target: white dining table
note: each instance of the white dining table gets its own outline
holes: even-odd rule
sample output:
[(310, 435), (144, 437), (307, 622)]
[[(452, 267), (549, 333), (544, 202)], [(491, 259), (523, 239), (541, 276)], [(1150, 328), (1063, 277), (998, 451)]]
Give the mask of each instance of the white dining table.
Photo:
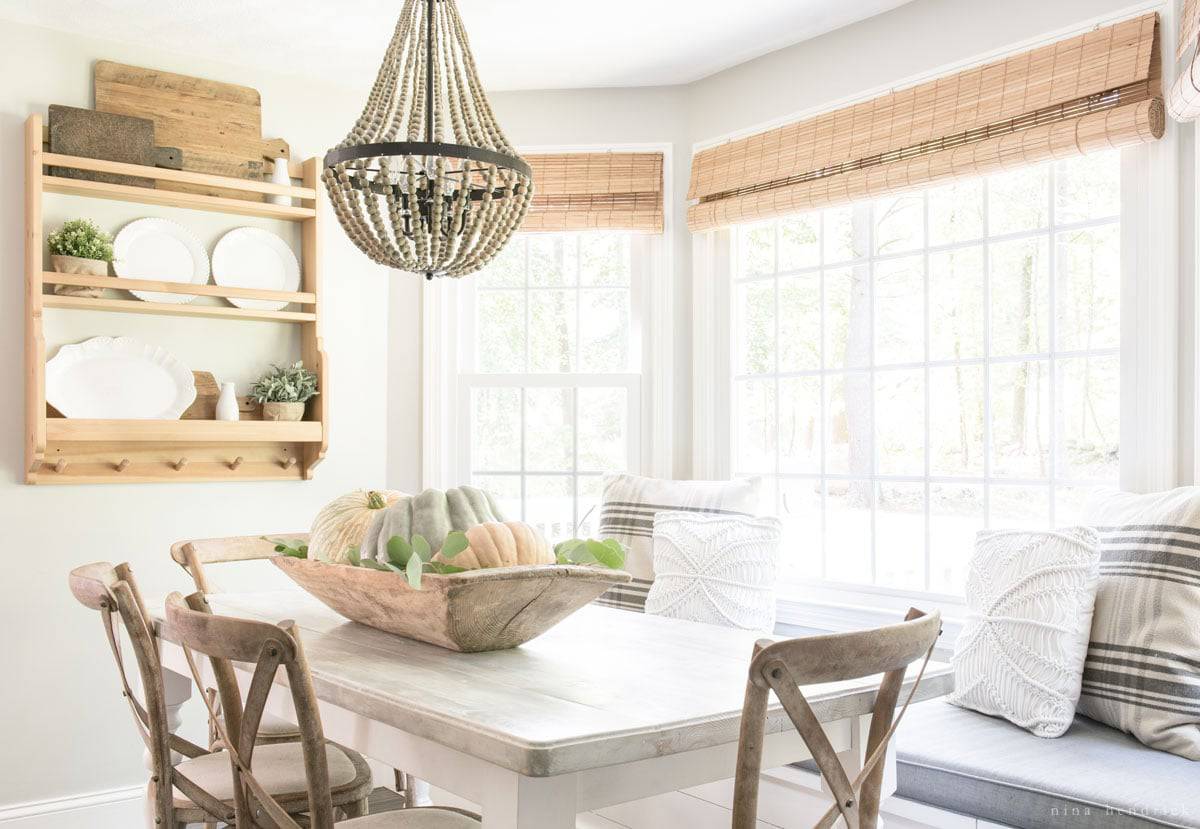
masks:
[[(215, 612), (274, 622), (290, 619), (298, 624), (318, 697), (326, 737), (479, 805), (485, 829), (573, 829), (580, 813), (733, 777), (741, 709), (753, 644), (762, 636), (751, 632), (594, 606), (585, 607), (533, 641), (511, 650), (470, 654), (454, 652), (352, 623), (301, 591), (286, 590), (266, 593), (215, 594), (209, 597)], [(848, 770), (861, 766), (877, 676), (859, 680), (807, 686), (803, 690)], [(777, 703), (769, 710), (763, 769), (805, 760), (810, 754)], [(173, 711), (184, 702), (191, 683), (181, 648), (164, 639), (161, 652)], [(952, 680), (949, 666), (931, 661), (914, 699), (923, 700), (949, 692)], [(267, 710), (284, 718), (294, 715), (287, 690), (276, 688)], [(894, 791), (894, 759), (885, 760), (885, 796)]]

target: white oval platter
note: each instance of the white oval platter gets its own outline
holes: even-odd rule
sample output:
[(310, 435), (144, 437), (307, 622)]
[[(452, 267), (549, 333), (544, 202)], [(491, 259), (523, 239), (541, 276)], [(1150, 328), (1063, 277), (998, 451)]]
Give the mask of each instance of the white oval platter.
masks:
[[(213, 280), (219, 286), (285, 291), (299, 291), (301, 276), (299, 263), (294, 253), (286, 242), (276, 234), (254, 227), (241, 227), (227, 232), (216, 244), (212, 257)], [(229, 297), (228, 301), (238, 307), (261, 310), (280, 310), (289, 303), (284, 301)]]
[[(114, 272), (120, 277), (206, 285), (209, 277), (209, 258), (204, 246), (196, 236), (178, 223), (159, 218), (142, 218), (125, 225), (114, 239)], [(133, 295), (145, 301), (179, 304), (189, 303), (195, 299), (195, 295), (138, 290), (132, 290)]]
[(126, 337), (96, 337), (77, 344), (62, 346), (46, 365), (45, 384), (46, 400), (66, 417), (98, 419), (178, 419), (197, 397), (192, 371), (164, 348)]

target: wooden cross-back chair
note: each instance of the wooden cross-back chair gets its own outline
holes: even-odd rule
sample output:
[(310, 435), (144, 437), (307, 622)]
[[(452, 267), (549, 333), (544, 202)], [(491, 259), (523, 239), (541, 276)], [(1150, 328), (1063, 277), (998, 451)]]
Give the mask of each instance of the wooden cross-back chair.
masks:
[[(758, 788), (769, 693), (773, 691), (806, 744), (835, 802), (814, 826), (820, 829), (832, 826), (841, 816), (849, 829), (874, 829), (878, 821), (884, 757), (890, 740), (915, 693), (941, 630), (940, 612), (926, 614), (911, 608), (904, 622), (871, 630), (806, 637), (756, 646), (749, 673), (742, 716), (734, 794), (733, 829), (753, 829), (756, 825)], [(852, 781), (799, 687), (806, 685), (856, 679), (882, 673), (883, 677), (874, 703), (862, 767)], [(923, 659), (906, 700), (897, 714), (896, 707), (908, 666)]]
[[(265, 829), (329, 829), (335, 825), (328, 756), (316, 698), (300, 638), (293, 622), (275, 624), (207, 613), (204, 595), (196, 593), (186, 599), (176, 592), (167, 598), (165, 636), (183, 647), (195, 681), (203, 686), (194, 653), (206, 655), (213, 664), (235, 661), (255, 666), (244, 700), (239, 689), (224, 681), (217, 684), (226, 715), (219, 726), (232, 769), (237, 825)], [(278, 669), (284, 669), (301, 736), (306, 782), (306, 820), (302, 825), (263, 783), (255, 767), (255, 755), (266, 750), (255, 738)], [(470, 813), (443, 807), (412, 808), (344, 821), (338, 826), (383, 829), (479, 829), (479, 819)]]

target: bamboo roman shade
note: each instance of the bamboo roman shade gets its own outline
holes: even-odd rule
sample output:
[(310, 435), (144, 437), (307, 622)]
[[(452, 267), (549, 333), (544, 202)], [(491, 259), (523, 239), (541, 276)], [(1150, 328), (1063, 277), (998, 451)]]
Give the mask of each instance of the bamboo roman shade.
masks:
[(534, 198), (520, 229), (530, 231), (557, 231), (599, 229), (617, 229), (653, 233), (663, 232), (663, 153), (596, 153), (530, 154), (522, 156), (533, 170)]
[(1159, 138), (1165, 129), (1157, 39), (1157, 15), (1149, 14), (806, 120), (703, 150), (692, 159), (688, 224), (695, 231), (844, 203), (960, 177)]
[[(1167, 109), (1175, 120), (1183, 122), (1191, 121), (1200, 117), (1200, 67), (1198, 63), (1200, 48), (1193, 50), (1191, 58), (1182, 70), (1167, 95)], [(1200, 0), (1185, 0), (1183, 11), (1180, 20), (1180, 29), (1176, 60), (1182, 59), (1190, 48), (1197, 43), (1197, 39), (1200, 34)]]

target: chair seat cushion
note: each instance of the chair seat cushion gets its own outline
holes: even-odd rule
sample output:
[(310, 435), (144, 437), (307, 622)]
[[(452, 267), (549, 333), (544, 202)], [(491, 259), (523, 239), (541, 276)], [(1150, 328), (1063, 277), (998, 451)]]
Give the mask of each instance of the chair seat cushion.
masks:
[[(266, 791), (282, 802), (297, 797), (308, 797), (302, 746), (298, 742), (259, 745), (255, 750), (251, 765), (255, 777)], [(184, 760), (175, 769), (218, 800), (231, 802), (234, 796), (231, 763), (227, 754), (223, 751)], [(327, 743), (325, 748), (331, 789), (334, 793), (360, 782), (358, 769), (345, 750), (335, 744)], [(193, 804), (176, 789), (176, 808), (187, 808)]]
[(437, 807), (418, 807), (380, 813), (337, 823), (337, 827), (352, 827), (352, 829), (479, 829), (481, 823), (478, 819), (461, 812)]
[(279, 742), (287, 740), (299, 740), (300, 732), (298, 726), (286, 719), (269, 714), (264, 714), (259, 725), (258, 734), (260, 741)]
[(1064, 735), (1055, 739), (1039, 738), (1005, 721), (935, 700), (914, 706), (904, 718), (896, 736), (897, 796), (1008, 825), (1034, 828), (1100, 824), (1109, 829), (1156, 826), (1200, 827), (1200, 763), (1146, 747), (1125, 733), (1079, 716)]

